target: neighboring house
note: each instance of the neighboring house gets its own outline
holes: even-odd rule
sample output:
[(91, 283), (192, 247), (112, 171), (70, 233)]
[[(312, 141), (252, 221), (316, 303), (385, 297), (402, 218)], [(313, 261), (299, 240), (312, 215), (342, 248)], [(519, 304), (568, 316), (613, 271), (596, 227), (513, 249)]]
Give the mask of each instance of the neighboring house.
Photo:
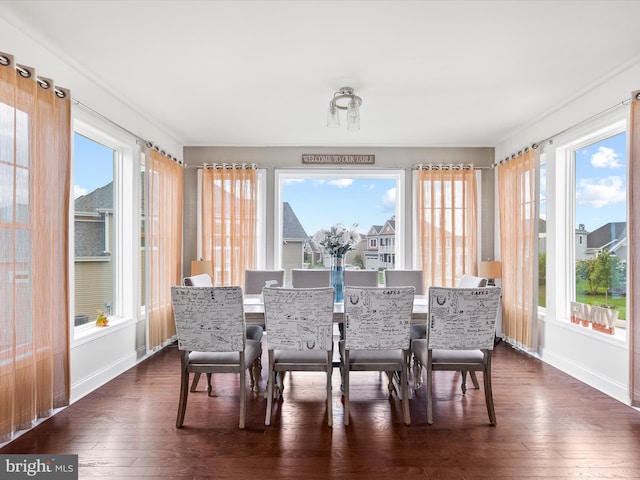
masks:
[(388, 269), (395, 269), (395, 216), (392, 216), (383, 226), (373, 225), (369, 230), (366, 236), (367, 240), (367, 244), (366, 249), (363, 253), (365, 269), (369, 270)]
[(585, 224), (579, 224), (578, 228), (575, 231), (575, 257), (576, 261), (585, 259), (590, 257), (593, 255), (589, 255), (587, 251), (587, 241), (589, 233), (585, 228)]
[(302, 268), (304, 261), (304, 255), (309, 239), (309, 237), (288, 202), (283, 202), (283, 234), (282, 257), (282, 267), (285, 271), (285, 284), (289, 283), (290, 277), (290, 272), (292, 268)]
[(615, 255), (623, 262), (627, 262), (627, 227), (626, 222), (610, 222), (589, 233), (586, 242), (586, 252), (587, 258), (597, 257), (600, 253), (606, 250)]
[(74, 203), (74, 242), (75, 264), (75, 321), (77, 325), (91, 321), (97, 316), (97, 309), (110, 313), (113, 303), (113, 266), (112, 257), (113, 235), (113, 182), (110, 183), (76, 199)]

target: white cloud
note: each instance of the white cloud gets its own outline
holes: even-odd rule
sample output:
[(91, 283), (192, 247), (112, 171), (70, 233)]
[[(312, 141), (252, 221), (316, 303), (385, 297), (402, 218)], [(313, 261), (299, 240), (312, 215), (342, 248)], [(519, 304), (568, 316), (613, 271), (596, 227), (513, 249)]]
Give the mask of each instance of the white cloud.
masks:
[(396, 206), (396, 188), (391, 188), (385, 192), (381, 199), (382, 204), (385, 211), (391, 211), (395, 212)]
[(349, 186), (353, 183), (353, 179), (337, 179), (333, 180), (329, 180), (327, 183), (330, 185), (335, 186), (341, 188), (345, 188)]
[(289, 184), (304, 183), (305, 179), (293, 178), (291, 179), (284, 179), (283, 183), (285, 184)]
[(618, 176), (610, 176), (610, 177), (599, 179), (595, 181), (591, 179), (584, 179), (579, 182), (576, 198), (577, 204), (599, 208), (610, 204), (624, 202), (626, 201), (626, 191), (623, 180)]
[(88, 192), (88, 190), (77, 185), (74, 185), (74, 199), (76, 199), (81, 196), (86, 195)]
[(619, 155), (614, 149), (602, 146), (600, 146), (597, 152), (592, 156), (590, 161), (592, 166), (596, 168), (618, 168), (622, 166)]

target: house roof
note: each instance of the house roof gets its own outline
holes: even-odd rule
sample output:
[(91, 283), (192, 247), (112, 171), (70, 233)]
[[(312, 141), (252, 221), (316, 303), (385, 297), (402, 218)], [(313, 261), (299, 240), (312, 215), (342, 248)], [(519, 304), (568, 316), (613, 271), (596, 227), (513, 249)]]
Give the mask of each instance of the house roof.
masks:
[(605, 246), (613, 247), (615, 243), (614, 240), (620, 240), (626, 236), (626, 222), (610, 222), (600, 227), (587, 235), (587, 248), (601, 248)]
[(76, 212), (93, 213), (100, 209), (113, 209), (113, 182), (110, 183), (91, 192), (75, 199), (74, 208)]
[(308, 240), (309, 237), (297, 217), (293, 210), (288, 202), (283, 202), (283, 240), (287, 241), (291, 241), (295, 240), (302, 241)]

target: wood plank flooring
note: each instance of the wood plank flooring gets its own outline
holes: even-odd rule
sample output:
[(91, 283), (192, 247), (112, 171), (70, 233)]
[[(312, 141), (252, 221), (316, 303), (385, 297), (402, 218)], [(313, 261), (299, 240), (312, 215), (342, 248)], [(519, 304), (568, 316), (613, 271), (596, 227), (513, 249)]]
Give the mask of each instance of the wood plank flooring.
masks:
[(426, 404), (424, 387), (411, 402), (412, 426), (404, 426), (400, 401), (386, 393), (386, 377), (364, 371), (352, 374), (351, 397), (351, 425), (344, 428), (338, 369), (334, 370), (333, 429), (326, 426), (323, 374), (295, 372), (286, 378), (284, 400), (276, 404), (271, 427), (265, 427), (264, 370), (260, 394), (248, 394), (246, 430), (238, 430), (238, 378), (229, 374), (214, 376), (215, 397), (207, 398), (202, 378), (199, 391), (189, 395), (184, 429), (175, 429), (179, 382), (179, 357), (176, 347), (168, 347), (5, 446), (0, 453), (63, 453), (79, 455), (79, 478), (148, 479), (392, 479), (499, 479), (640, 478), (640, 412), (501, 342), (494, 351), (493, 384), (498, 426), (489, 426), (483, 391), (470, 388), (465, 396), (461, 395), (459, 373), (437, 372), (434, 380), (435, 398), (433, 426), (426, 425)]

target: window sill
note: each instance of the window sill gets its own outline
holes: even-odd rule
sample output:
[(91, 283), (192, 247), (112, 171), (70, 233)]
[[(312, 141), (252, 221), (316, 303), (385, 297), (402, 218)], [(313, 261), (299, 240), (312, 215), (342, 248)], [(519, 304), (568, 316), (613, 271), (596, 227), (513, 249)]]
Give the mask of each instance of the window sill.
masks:
[(72, 347), (84, 344), (93, 341), (98, 338), (106, 336), (133, 325), (136, 321), (132, 318), (109, 317), (109, 325), (105, 327), (98, 327), (93, 323), (74, 328), (73, 332)]
[(616, 327), (613, 335), (611, 335), (595, 331), (590, 327), (586, 327), (571, 323), (569, 319), (559, 320), (552, 320), (543, 316), (539, 315), (539, 320), (544, 323), (549, 323), (564, 329), (572, 333), (583, 335), (597, 340), (606, 343), (613, 345), (627, 347), (627, 330)]

